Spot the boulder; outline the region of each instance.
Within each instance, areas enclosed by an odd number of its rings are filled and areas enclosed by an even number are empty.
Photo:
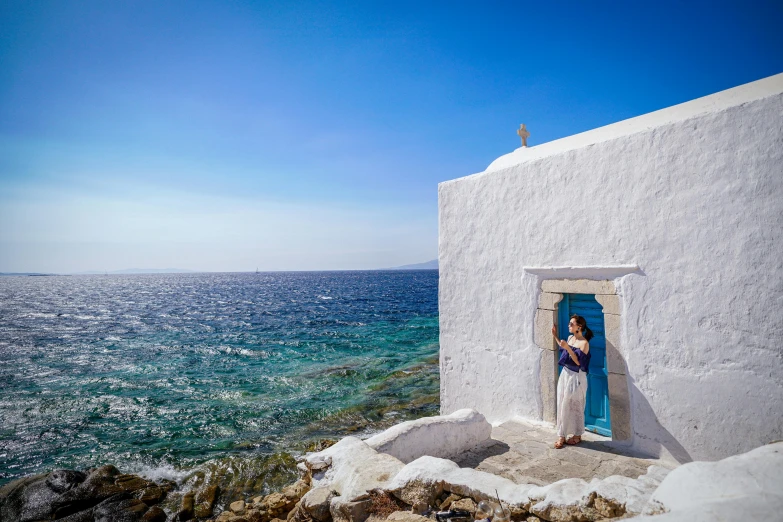
[[[429,518],[407,511],[398,511],[389,515],[385,520],[392,522],[433,522]]]
[[[477,508],[477,504],[473,499],[469,498],[463,498],[463,499],[456,501],[451,504],[450,509],[470,512],[471,515],[475,515]]]
[[[406,464],[423,456],[429,456],[443,458],[453,458],[478,445],[491,437],[492,426],[481,413],[471,409],[462,409],[447,415],[427,417],[400,423],[366,440],[367,444],[378,452],[391,455]]]
[[[102,502],[95,507],[93,511],[93,518],[95,522],[137,522],[142,520],[148,509],[147,505],[138,499],[126,498],[126,494],[122,494],[112,497]]]
[[[193,519],[194,515],[194,492],[187,492],[182,498],[180,510],[177,514],[177,521],[182,522],[187,521]]]
[[[244,516],[250,522],[270,522],[271,518],[266,511],[261,510],[253,508],[248,508]]]
[[[456,501],[463,499],[460,496],[452,493],[449,493],[448,495],[438,506],[440,510],[446,510],[450,509],[451,504]]]
[[[289,501],[295,504],[297,502],[310,490],[310,485],[305,481],[301,479],[294,483],[284,487],[281,492]]]
[[[321,487],[317,488],[313,488],[304,495],[301,500],[301,506],[307,513],[311,517],[318,522],[328,522],[331,517],[330,510],[330,504],[335,495],[329,487]]]
[[[160,502],[165,496],[168,486],[162,487],[135,475],[122,475],[115,466],[107,465],[84,472],[72,470],[55,470],[50,473],[26,477],[0,487],[0,520],[11,520],[21,522],[50,519],[56,519],[71,522],[91,521],[97,517],[106,518],[112,516],[130,520],[139,519],[147,511],[149,506]]]
[[[313,475],[313,487],[329,486],[342,497],[344,502],[351,502],[358,499],[372,489],[384,489],[389,482],[404,466],[400,460],[390,455],[379,453],[369,446],[363,441],[355,437],[346,437],[336,444],[317,454],[306,456],[306,462],[318,464],[328,462],[329,467],[317,475]]]
[[[166,494],[163,489],[157,486],[150,486],[146,487],[137,493],[137,498],[143,502],[148,505],[153,505],[158,503],[162,501]]]
[[[268,495],[263,499],[258,507],[268,515],[267,520],[284,516],[295,506],[295,502],[294,502],[281,493],[274,492]]]
[[[158,506],[153,506],[146,512],[142,518],[142,522],[166,522],[167,518],[165,511]]]
[[[715,462],[694,462],[682,465],[669,473],[653,493],[643,511],[647,516],[638,517],[640,521],[671,522],[703,522],[715,520],[779,520],[783,510],[783,442],[776,442]]]
[[[212,516],[214,506],[219,490],[219,485],[209,485],[197,493],[195,497],[194,514],[196,518],[208,518]]]
[[[232,502],[229,507],[230,510],[234,513],[238,515],[241,515],[245,513],[245,502],[242,500],[237,500],[239,501]]]
[[[59,469],[51,472],[46,479],[46,484],[50,489],[56,493],[63,493],[75,487],[84,482],[87,477],[86,473],[73,470]]]
[[[363,522],[369,517],[369,508],[371,504],[371,500],[351,501],[345,501],[341,495],[333,498],[330,504],[330,513],[334,522]]]

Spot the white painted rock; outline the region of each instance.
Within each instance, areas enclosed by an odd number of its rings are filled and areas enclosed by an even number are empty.
[[[783,511],[783,442],[760,447],[749,452],[714,462],[694,462],[683,465],[671,472],[652,496],[644,511],[648,514],[667,512],[656,516],[646,516],[636,519],[641,521],[672,522],[676,521],[701,522],[720,520],[779,520]]]
[[[469,468],[461,468],[452,461],[433,457],[424,456],[406,465],[389,484],[388,489],[404,501],[412,504],[417,494],[430,488],[437,488],[434,494],[439,494],[439,490],[445,489],[464,497],[470,497],[477,500],[494,498],[496,489],[503,502],[515,506],[523,506],[529,504],[527,493],[534,485],[519,485],[502,477]]]
[[[388,482],[405,466],[402,462],[393,456],[377,452],[361,440],[355,437],[346,437],[334,445],[320,452],[305,456],[305,463],[312,469],[320,469],[320,473],[314,473],[312,481],[313,487],[329,487],[342,497],[339,502],[351,502],[364,496],[368,490],[377,489],[386,489]]]
[[[424,455],[443,458],[454,457],[490,438],[492,427],[482,414],[472,409],[461,409],[449,415],[427,417],[400,423],[364,441],[376,451],[394,456],[406,464]]]
[[[593,479],[589,482],[575,478],[561,480],[545,486],[531,488],[528,493],[531,504],[529,511],[542,518],[554,521],[569,520],[581,513],[602,518],[618,517],[627,513],[638,514],[642,512],[653,493],[669,472],[668,469],[658,466],[650,466],[646,474],[636,479],[615,475],[600,479]]]

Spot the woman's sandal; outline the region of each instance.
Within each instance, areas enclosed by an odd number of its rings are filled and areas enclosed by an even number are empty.
[[[566,441],[565,437],[561,437],[555,442],[554,447],[556,449],[562,449],[567,441]]]
[[[575,445],[581,442],[581,437],[579,436],[573,436],[564,442],[567,444],[570,445]]]

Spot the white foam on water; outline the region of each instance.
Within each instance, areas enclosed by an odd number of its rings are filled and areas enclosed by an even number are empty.
[[[154,481],[165,480],[171,480],[180,485],[194,470],[180,470],[169,464],[157,466],[151,466],[143,464],[131,464],[128,465],[128,472],[138,475],[146,479]]]

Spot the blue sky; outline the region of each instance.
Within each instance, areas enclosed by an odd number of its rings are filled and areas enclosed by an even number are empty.
[[[526,122],[533,146],[783,72],[783,4],[779,2],[304,2],[159,2],[4,2],[0,6],[0,271],[74,271],[173,267],[213,271],[350,269],[378,268],[425,261],[437,257],[437,183],[483,170],[493,159],[518,147],[517,126]]]

